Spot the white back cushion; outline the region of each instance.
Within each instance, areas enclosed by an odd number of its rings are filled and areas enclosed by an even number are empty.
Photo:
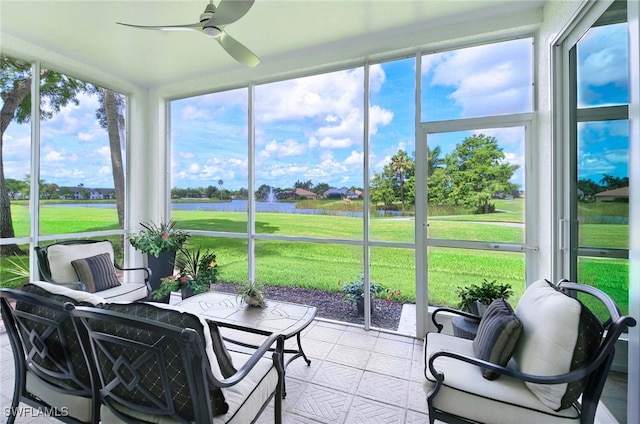
[[[39,281],[34,281],[29,284],[34,285],[55,295],[62,295],[74,300],[78,303],[84,302],[96,305],[104,303],[104,299],[98,295],[84,291],[75,290],[55,284]]]
[[[524,326],[513,357],[522,373],[546,376],[556,375],[569,372],[578,334],[581,306],[578,301],[556,290],[545,280],[539,280],[528,287],[518,303],[515,313]],[[527,382],[527,386],[545,405],[557,411],[567,388],[567,384],[551,385],[536,384]]]
[[[53,245],[47,248],[47,254],[52,278],[55,282],[62,283],[75,282],[79,281],[78,277],[71,263],[74,260],[90,257],[104,253],[109,253],[113,263],[114,255],[113,247],[110,241],[103,241],[89,244],[65,245]]]

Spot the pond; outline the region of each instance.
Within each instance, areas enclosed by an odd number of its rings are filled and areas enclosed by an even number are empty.
[[[359,211],[342,211],[318,209],[306,209],[296,208],[296,204],[292,202],[265,202],[255,201],[256,212],[281,213],[290,213],[318,215],[333,215],[355,217],[362,217],[363,213]],[[248,209],[248,200],[233,200],[229,202],[210,202],[172,203],[171,210],[202,211],[246,212]],[[61,204],[50,204],[46,207],[73,207],[96,208],[115,208],[115,203],[79,203],[72,202]],[[377,211],[377,216],[402,216],[402,213],[398,211]]]

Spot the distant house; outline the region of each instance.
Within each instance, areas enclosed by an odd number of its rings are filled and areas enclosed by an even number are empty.
[[[324,197],[328,199],[358,199],[362,197],[362,191],[358,190],[344,188],[338,189],[332,188],[327,190],[323,193]]]
[[[297,188],[295,191],[295,195],[298,197],[305,197],[309,199],[315,199],[319,196],[315,193],[301,188]]]
[[[616,188],[618,189],[609,190],[595,194],[596,202],[609,202],[613,201],[617,199],[626,198],[628,201],[629,195],[629,187]]]
[[[99,188],[77,187],[60,187],[59,192],[64,193],[59,196],[62,199],[85,200],[111,200],[115,199],[115,189],[109,188]]]
[[[344,196],[346,192],[346,188],[340,189],[331,188],[331,189],[326,190],[323,194],[324,197],[328,199],[342,199]]]

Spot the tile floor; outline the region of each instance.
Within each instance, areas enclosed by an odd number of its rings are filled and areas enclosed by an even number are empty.
[[[288,424],[297,423],[428,423],[426,400],[423,389],[423,348],[420,340],[389,333],[374,331],[365,331],[361,328],[344,325],[339,323],[316,320],[303,332],[302,345],[312,362],[309,367],[300,357],[290,363],[287,369],[286,382],[287,396],[283,403],[284,412],[283,421]],[[13,387],[13,363],[11,350],[6,333],[1,333],[0,338],[0,407],[3,412],[10,403]],[[258,424],[273,423],[273,412],[271,404],[258,420]],[[46,423],[51,421],[45,418],[32,416],[17,419],[15,423]],[[617,422],[604,408],[600,408],[598,422],[608,424]]]

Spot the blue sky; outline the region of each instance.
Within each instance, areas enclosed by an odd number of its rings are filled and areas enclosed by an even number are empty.
[[[298,180],[329,184],[335,187],[363,187],[365,179],[363,175],[364,70],[359,68],[255,86],[256,117],[255,128],[256,187],[265,184],[283,188],[291,187]],[[494,45],[481,46],[424,56],[422,71],[423,99],[422,120],[432,121],[531,111],[533,106],[531,38]],[[220,179],[226,189],[248,188],[247,107],[247,88],[171,102],[172,186],[185,187],[217,186]],[[113,187],[107,136],[95,120],[96,99],[82,94],[79,106],[68,106],[52,119],[41,124],[41,179],[60,186]],[[373,65],[370,69],[371,104],[370,111],[370,168],[377,173],[400,148],[414,154],[415,58]],[[615,25],[592,29],[579,44],[580,104],[584,106],[626,103],[628,76],[621,65],[626,58],[626,49],[618,47],[626,40],[626,25]],[[580,178],[601,179],[603,173],[622,177],[627,175],[628,139],[626,121],[592,123],[580,127]],[[22,179],[29,172],[30,150],[30,127],[12,122],[5,136],[5,174],[7,178]],[[523,185],[524,141],[522,128],[480,129],[476,131],[496,137],[509,163],[521,165],[512,182]],[[445,155],[472,132],[430,135],[430,147],[440,146]]]

